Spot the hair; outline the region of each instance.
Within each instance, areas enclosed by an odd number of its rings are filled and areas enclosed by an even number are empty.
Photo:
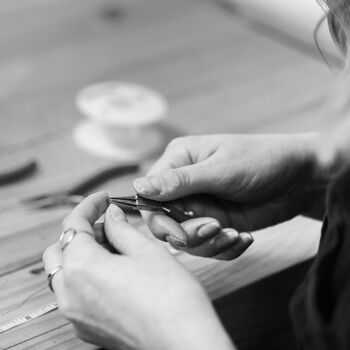
[[[329,28],[333,39],[342,52],[346,55],[347,53],[348,44],[350,37],[350,0],[324,0],[329,9],[327,17],[328,21]]]
[[[331,97],[325,110],[333,122],[332,133],[324,136],[321,142],[323,145],[320,151],[320,156],[321,160],[329,165],[340,158],[347,161],[345,165],[349,166],[350,162],[350,0],[318,0],[321,6],[326,4],[327,10],[327,17],[329,29],[333,40],[344,55],[344,66],[342,71],[334,88],[331,92]]]

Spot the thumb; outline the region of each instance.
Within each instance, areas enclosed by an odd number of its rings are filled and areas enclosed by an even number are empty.
[[[190,165],[174,169],[167,170],[161,173],[136,179],[134,182],[134,187],[137,193],[145,197],[163,201],[168,201],[178,199],[192,194],[201,193],[210,193],[215,182],[210,181],[209,168],[202,163],[197,163],[199,164]]]
[[[109,242],[117,251],[123,255],[131,255],[135,253],[139,253],[152,242],[147,238],[140,232],[127,222],[127,219],[123,211],[115,204],[111,204],[108,208],[105,215],[104,228],[106,235]]]

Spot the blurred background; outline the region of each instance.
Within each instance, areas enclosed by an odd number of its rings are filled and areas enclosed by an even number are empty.
[[[333,78],[332,73],[322,59],[313,42],[313,30],[324,12],[315,1],[290,0],[281,2],[276,0],[86,0],[1,0],[0,13],[0,168],[29,157],[38,158],[42,165],[41,170],[46,177],[31,178],[29,192],[36,192],[39,186],[56,186],[57,181],[65,182],[74,178],[77,158],[80,168],[87,171],[103,160],[80,149],[73,141],[73,128],[84,118],[75,105],[76,96],[82,88],[101,81],[127,81],[155,89],[165,98],[169,106],[163,124],[176,130],[171,135],[229,132],[239,133],[254,132],[291,132],[318,129],[322,120],[318,109]],[[335,50],[326,36],[328,24],[324,23],[321,29],[320,44],[330,63],[336,67]],[[20,187],[3,193],[3,198],[10,193],[16,195],[25,188]],[[69,174],[60,170],[69,168]]]
[[[107,160],[82,150],[73,140],[74,127],[85,118],[76,107],[76,96],[82,88],[101,81],[126,81],[146,86],[158,91],[168,103],[169,108],[162,123],[170,133],[166,141],[175,135],[229,132],[237,133],[258,132],[292,132],[319,129],[323,116],[318,112],[327,90],[333,79],[332,73],[323,60],[313,41],[313,32],[318,21],[324,14],[320,6],[313,0],[248,0],[49,0],[0,0],[0,170],[29,158],[39,159],[41,176],[37,176],[22,184],[3,188],[2,197],[19,196],[24,192],[35,193],[42,187],[53,188],[70,182],[82,172],[89,171]],[[327,36],[327,24],[323,23],[320,32],[320,45],[330,64],[336,67],[335,50]]]

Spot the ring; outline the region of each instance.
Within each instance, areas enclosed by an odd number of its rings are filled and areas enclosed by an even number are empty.
[[[48,286],[53,293],[54,293],[53,287],[52,286],[52,282],[53,278],[58,272],[62,270],[62,266],[59,266],[55,268],[48,274],[47,278],[48,284]]]
[[[64,230],[60,236],[59,241],[62,251],[64,250],[73,239],[77,233],[77,231],[76,230],[72,228],[67,228],[69,229]]]

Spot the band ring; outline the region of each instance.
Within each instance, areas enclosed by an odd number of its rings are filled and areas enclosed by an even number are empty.
[[[69,245],[77,233],[77,231],[76,230],[72,228],[68,228],[62,232],[59,239],[59,243],[61,247],[62,251]]]
[[[62,270],[62,266],[59,266],[55,268],[49,273],[47,277],[48,285],[49,289],[54,293],[53,287],[52,286],[52,282],[53,278],[58,272]]]

